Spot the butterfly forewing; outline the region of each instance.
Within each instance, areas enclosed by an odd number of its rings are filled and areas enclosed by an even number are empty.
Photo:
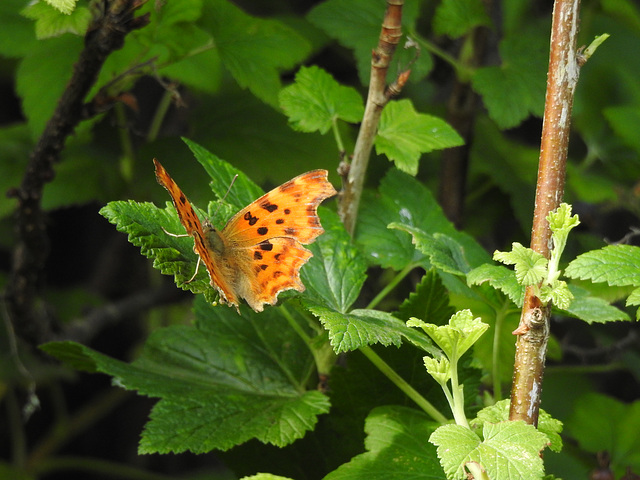
[[[260,241],[272,238],[283,237],[293,238],[303,244],[311,243],[323,232],[317,212],[317,207],[323,200],[336,194],[335,188],[327,181],[327,170],[314,170],[301,175],[274,189],[243,209],[230,219],[223,231],[229,242],[238,248],[254,245]]]

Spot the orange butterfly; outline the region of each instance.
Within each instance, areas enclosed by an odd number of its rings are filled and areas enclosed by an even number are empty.
[[[239,299],[244,298],[253,311],[262,312],[264,304],[276,304],[278,293],[291,288],[301,292],[305,289],[299,277],[299,269],[313,254],[301,245],[311,243],[324,232],[317,214],[317,207],[323,200],[337,194],[336,190],[327,180],[327,170],[314,170],[298,176],[264,195],[234,215],[220,232],[207,220],[201,223],[189,201],[161,164],[154,158],[156,179],[170,194],[181,222],[189,236],[194,237],[194,251],[199,255],[198,266],[201,260],[208,270],[211,285],[219,292],[221,302],[238,307]]]

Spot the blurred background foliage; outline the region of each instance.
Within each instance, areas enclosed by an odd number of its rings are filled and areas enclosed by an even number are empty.
[[[179,137],[188,137],[244,171],[266,189],[312,168],[326,168],[337,188],[340,155],[332,134],[300,133],[290,128],[277,97],[302,65],[319,65],[343,85],[355,87],[365,99],[371,51],[377,43],[385,0],[270,1],[174,0],[164,2],[149,0],[140,11],[151,13],[150,25],[127,36],[125,46],[108,58],[93,91],[122,98],[114,108],[82,124],[68,140],[53,181],[46,185],[43,200],[52,248],[47,268],[45,296],[52,314],[62,323],[83,317],[90,307],[128,297],[162,281],[146,261],[97,211],[110,199],[141,199],[164,205],[167,195],[154,179],[151,158],[158,157],[197,206],[211,200],[206,178]],[[534,198],[552,2],[512,0],[496,2],[445,0],[438,2],[407,0],[402,24],[421,50],[400,48],[392,63],[390,78],[411,64],[412,75],[400,98],[411,98],[416,110],[451,121],[456,88],[470,88],[479,101],[470,118],[466,188],[461,226],[489,250],[507,249],[512,241],[528,242]],[[19,437],[13,416],[22,402],[21,377],[10,358],[2,356],[3,431],[13,433],[0,439],[5,461],[16,460],[16,452],[26,451],[42,478],[113,478],[112,465],[132,465],[150,477],[188,472],[194,478],[225,477],[263,471],[286,474],[296,478],[320,478],[362,449],[362,425],[345,434],[350,422],[335,425],[342,412],[324,422],[316,433],[282,450],[252,442],[221,455],[136,456],[136,442],[152,401],[110,389],[107,378],[67,372],[25,350],[23,362],[36,378],[42,406]],[[588,45],[597,34],[612,35],[582,69],[574,106],[565,200],[573,204],[583,223],[567,249],[566,257],[622,239],[639,226],[640,142],[637,132],[640,121],[640,8],[632,0],[586,0],[582,2],[579,45]],[[599,432],[584,426],[593,415],[606,416],[614,409],[621,429],[639,424],[637,409],[626,413],[624,404],[640,399],[640,356],[637,324],[587,325],[577,320],[556,318],[544,388],[542,408],[566,422],[565,452],[545,455],[549,472],[568,478],[583,478],[597,466],[596,451],[615,450],[615,440],[628,434],[612,429],[611,437],[598,444]],[[41,1],[3,0],[0,4],[0,186],[3,193],[21,182],[30,154],[69,79],[91,17],[100,14],[101,2],[79,1],[69,16]],[[171,317],[154,312],[110,325],[90,340],[91,347],[120,359],[131,359],[148,332]],[[14,199],[0,199],[0,286],[6,282],[14,244]],[[93,476],[57,473],[55,454],[112,462]],[[417,178],[435,194],[440,188],[443,152],[422,154]],[[392,164],[383,156],[373,156],[366,182],[373,189]],[[358,126],[339,124],[347,155],[352,151]],[[367,286],[375,292],[388,276],[380,269],[371,270]],[[403,284],[396,298],[405,298],[419,280],[419,273]],[[407,402],[394,392],[380,391],[380,400]],[[0,467],[0,478],[20,478],[6,463]],[[358,387],[336,374],[336,384],[345,383],[341,394]],[[358,358],[350,365],[361,372],[372,369]],[[623,297],[610,289],[602,294],[614,299]],[[380,388],[372,370],[370,380],[372,389]],[[508,383],[510,364],[506,358],[503,370]],[[619,461],[640,462],[636,455]],[[8,350],[3,330],[2,351]],[[391,361],[403,353],[390,352]]]

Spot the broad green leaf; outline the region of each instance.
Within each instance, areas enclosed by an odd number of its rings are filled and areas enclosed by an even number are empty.
[[[311,47],[306,39],[280,21],[269,19],[262,19],[250,16],[232,3],[225,0],[211,0],[205,4],[206,13],[205,22],[212,32],[222,62],[241,87],[249,89],[256,97],[273,106],[277,105],[277,95],[281,88],[280,73],[284,70],[290,69],[303,60],[310,52]]]
[[[378,343],[387,346],[391,345],[400,346],[404,337],[423,350],[431,354],[439,355],[439,351],[435,348],[426,336],[407,327],[404,322],[388,313],[370,309],[355,309],[348,313],[337,312],[326,307],[309,302],[304,302],[306,308],[318,318],[329,333],[329,338],[336,353],[351,351],[361,347]]]
[[[337,39],[340,44],[354,50],[359,76],[362,84],[367,85],[369,81],[372,57],[371,52],[377,47],[387,2],[380,0],[328,0],[314,7],[307,16],[310,22],[319,27],[331,38]],[[403,32],[412,31],[419,13],[419,2],[406,2],[403,7],[402,16]],[[418,81],[431,70],[433,64],[431,57],[428,52],[422,51],[420,56],[412,66],[412,79]],[[402,39],[396,53],[401,50],[404,43]],[[396,74],[395,68],[390,68],[390,75]]]
[[[389,228],[395,228],[406,231],[412,235],[416,248],[429,257],[431,265],[439,270],[450,274],[459,276],[463,275],[471,269],[464,255],[464,248],[456,241],[448,236],[436,233],[431,235],[418,228],[413,227],[394,222],[389,225]]]
[[[489,257],[485,250],[466,234],[458,231],[445,217],[440,207],[428,189],[414,178],[393,168],[382,180],[379,190],[380,196],[367,195],[362,200],[356,228],[356,239],[363,247],[365,252],[373,263],[399,270],[405,268],[408,264],[425,262],[425,256],[412,245],[412,238],[408,233],[395,229],[387,228],[389,224],[396,222],[408,227],[417,228],[429,234],[439,233],[450,237],[462,246],[467,261],[472,267],[489,261]]]
[[[629,316],[623,311],[612,305],[607,301],[589,294],[587,290],[581,288],[570,284],[569,289],[574,298],[569,307],[565,309],[570,315],[580,319],[588,323],[602,323],[614,321],[626,321],[630,320]]]
[[[515,272],[501,265],[484,264],[467,273],[467,281],[469,285],[479,285],[487,281],[492,287],[497,289],[506,295],[519,307],[521,307],[524,299],[524,294],[525,288],[519,284],[516,278]]]
[[[611,459],[611,467],[616,473],[616,477],[623,475],[627,467],[634,471],[640,470],[640,437],[637,432],[640,431],[640,401],[626,404],[607,396],[596,393],[588,393],[575,401],[573,413],[565,423],[567,433],[576,440],[582,449],[593,454],[602,451],[607,451]]]
[[[74,10],[72,5],[69,11],[65,11],[52,3],[52,0],[48,0],[48,4],[42,1],[31,4],[22,11],[23,15],[35,21],[35,28],[36,38],[42,39],[59,36],[65,33],[70,33],[84,37],[92,17],[89,8],[85,7],[80,7]],[[76,2],[70,0],[71,5]]]
[[[528,425],[521,421],[515,422],[503,422],[495,424],[485,422],[483,426],[483,440],[468,428],[458,425],[445,425],[438,428],[430,437],[430,441],[436,445],[442,466],[450,479],[466,479],[465,466],[471,462],[478,462],[490,478],[512,479],[521,478],[541,478],[544,473],[543,463],[540,453],[548,442],[548,438],[532,425]]]
[[[65,14],[70,15],[74,10],[77,0],[45,0],[47,3],[56,9]]]
[[[640,286],[640,248],[628,245],[610,245],[598,250],[593,250],[580,255],[569,264],[565,270],[565,276],[572,278],[590,280],[595,283],[604,282],[614,286],[623,286],[627,285]]]
[[[258,474],[250,476],[242,477],[242,479],[240,480],[294,480],[287,477],[284,477],[267,473],[258,473]]]
[[[637,152],[640,152],[640,140],[636,134],[634,134],[633,127],[636,123],[634,122],[640,122],[640,109],[636,106],[625,105],[606,108],[603,112],[608,122],[617,136],[621,138],[626,145],[632,148]]]
[[[0,55],[10,58],[19,58],[29,53],[37,42],[35,37],[33,22],[20,13],[25,7],[26,3],[22,0],[5,0],[0,3],[0,31],[3,33],[0,36]]]
[[[23,123],[0,128],[0,191],[7,192],[10,188],[15,187],[21,184],[28,161],[30,152],[33,147],[30,137],[28,128],[26,124]],[[12,199],[4,198],[0,205],[0,219],[10,215],[15,209],[17,205],[17,199]]]
[[[338,312],[346,313],[357,298],[366,279],[367,262],[363,254],[352,244],[350,236],[345,230],[337,215],[330,211],[321,209],[321,220],[325,232],[312,244],[307,247],[314,255],[301,271],[301,279],[306,288],[302,295],[303,298],[319,304],[327,306]]]
[[[438,463],[435,448],[428,442],[428,438],[437,426],[423,413],[414,409],[398,406],[376,407],[366,419],[365,428],[367,435],[365,442],[366,452],[356,456],[325,477],[326,480],[336,480],[366,478],[370,480],[405,480],[409,478],[417,480],[444,480],[444,475]]]
[[[160,398],[143,433],[140,448],[140,453],[161,453],[189,451],[202,453],[217,449],[225,450],[253,438],[282,447],[301,437],[316,424],[318,414],[328,412],[328,399],[318,391],[305,391],[306,382],[315,365],[308,348],[278,309],[270,309],[259,315],[243,307],[241,317],[227,307],[213,307],[201,298],[195,300],[196,325],[163,328],[154,332],[146,343],[140,357],[130,365],[110,358],[81,345],[69,342],[52,343],[42,346],[44,350],[77,368],[105,373],[114,377],[114,382],[127,389],[137,390],[140,394]],[[294,318],[302,329],[308,328],[302,319]]]
[[[462,145],[464,142],[457,132],[443,120],[437,117],[416,112],[409,99],[388,102],[382,113],[377,134],[374,141],[377,153],[386,155],[395,164],[398,169],[415,176],[418,170],[418,164],[421,154],[441,149]]]
[[[340,119],[350,123],[357,123],[361,121],[364,111],[363,99],[354,88],[340,85],[330,74],[316,66],[301,68],[296,75],[294,84],[282,89],[279,95],[280,106],[288,117],[290,125],[296,130],[307,132],[318,131],[323,134],[327,133],[335,121]]]
[[[28,122],[31,132],[31,136],[34,140],[39,137],[52,114],[71,76],[73,65],[77,59],[83,45],[82,38],[67,34],[62,36],[39,41],[22,60],[18,68],[16,76],[16,90],[22,100],[22,108]]]
[[[481,26],[490,26],[491,22],[486,12],[484,4],[479,0],[445,0],[438,5],[433,22],[433,27],[436,34],[441,35],[447,35],[453,38],[458,38],[471,31],[474,27]]]
[[[499,261],[508,265],[515,265],[515,272],[517,280],[520,284],[525,286],[538,284],[546,278],[548,261],[543,255],[524,246],[517,242],[512,242],[512,251],[508,252],[495,251],[493,256],[494,260]]]
[[[444,287],[435,269],[430,269],[422,278],[420,282],[416,287],[415,291],[410,293],[406,300],[401,304],[396,316],[405,321],[412,317],[420,318],[429,323],[439,325],[446,324],[450,317],[454,314],[455,310],[450,306],[448,292]]]
[[[493,66],[479,68],[472,77],[472,85],[475,91],[480,94],[489,112],[490,117],[503,129],[517,126],[530,114],[541,116],[543,112],[546,82],[545,77],[548,61],[548,37],[528,32],[522,32],[514,37],[502,40],[499,47],[502,65],[498,67]]]

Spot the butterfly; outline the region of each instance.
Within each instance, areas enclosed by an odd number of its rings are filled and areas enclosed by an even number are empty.
[[[314,170],[298,176],[267,193],[235,214],[222,230],[218,230],[207,219],[202,223],[185,195],[161,164],[154,158],[156,180],[169,192],[181,222],[189,236],[194,238],[194,250],[198,256],[196,271],[201,261],[209,272],[210,284],[220,293],[220,302],[238,308],[240,298],[244,299],[255,312],[262,312],[265,304],[275,305],[280,291],[292,289],[302,292],[305,288],[299,277],[299,270],[312,256],[311,252],[301,245],[311,243],[324,232],[317,214],[317,208],[321,202],[337,193],[327,178],[327,170]]]

